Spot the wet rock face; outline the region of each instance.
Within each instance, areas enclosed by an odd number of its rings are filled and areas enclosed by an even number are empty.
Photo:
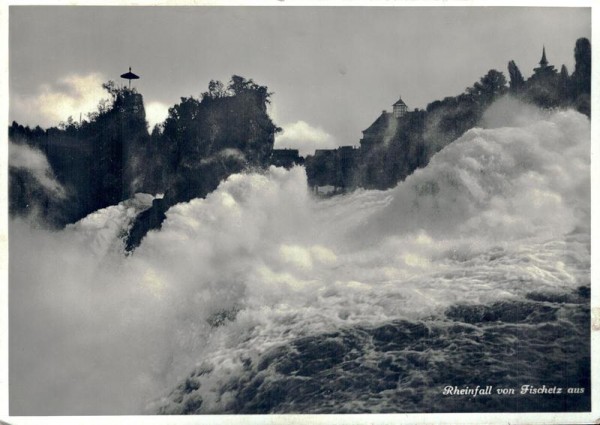
[[[162,223],[167,218],[165,213],[168,208],[166,202],[162,199],[155,199],[151,207],[137,216],[125,240],[125,249],[128,253],[136,249],[147,232],[153,229],[159,229]]]
[[[583,287],[572,293],[532,293],[527,295],[528,301],[504,301],[486,305],[455,305],[448,309],[444,316],[432,317],[422,321],[397,320],[375,326],[356,326],[329,333],[304,337],[266,351],[255,361],[247,360],[241,374],[233,377],[218,390],[223,394],[234,394],[218,413],[324,413],[409,412],[519,412],[584,411],[590,408],[589,292]],[[202,407],[202,382],[211,372],[199,375],[194,374],[174,391],[160,413],[217,413]],[[492,384],[494,393],[473,397],[442,395],[445,387],[473,388]],[[562,394],[518,394],[522,385],[538,387],[551,385],[563,388]],[[516,388],[516,395],[498,396],[495,390],[501,387]],[[584,394],[567,394],[566,389],[571,387],[583,388]]]

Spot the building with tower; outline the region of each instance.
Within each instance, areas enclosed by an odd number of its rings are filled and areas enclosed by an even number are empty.
[[[539,63],[539,67],[534,68],[534,73],[532,77],[541,77],[551,75],[558,73],[554,66],[550,65],[546,57],[545,47],[544,45],[541,59]]]
[[[391,129],[392,133],[396,129],[397,120],[405,116],[409,112],[408,107],[400,96],[399,100],[392,105],[393,109],[391,113],[383,110],[381,114],[367,129],[363,130],[363,136],[360,142],[361,146],[364,151],[368,151],[374,146],[382,143],[387,133],[388,137]]]

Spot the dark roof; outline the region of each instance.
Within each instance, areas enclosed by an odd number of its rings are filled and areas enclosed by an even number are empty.
[[[377,134],[387,128],[391,114],[392,113],[383,112],[367,129],[363,130],[363,133],[373,133]]]
[[[325,156],[331,156],[335,154],[335,150],[331,149],[316,149],[315,152],[314,157]]]
[[[131,72],[131,67],[129,67],[129,72],[126,73],[121,75],[121,78],[132,80],[130,79],[139,79],[139,76]]]
[[[397,102],[392,105],[394,106],[407,106],[404,101],[402,101],[401,96]]]
[[[282,149],[272,149],[272,156],[274,157],[289,156],[299,156],[299,150],[297,149],[286,148]]]

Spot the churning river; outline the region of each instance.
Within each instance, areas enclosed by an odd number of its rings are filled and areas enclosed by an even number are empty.
[[[578,411],[590,409],[590,124],[588,118],[573,111],[540,112],[524,105],[499,105],[487,112],[484,126],[471,130],[434,156],[428,165],[388,191],[359,191],[322,200],[311,195],[303,168],[271,168],[266,174],[234,174],[205,198],[172,206],[160,231],[150,232],[132,256],[123,254],[123,237],[136,214],[152,202],[147,194],[94,213],[61,231],[50,232],[21,219],[10,222],[10,379],[11,414],[236,413],[274,413]]]

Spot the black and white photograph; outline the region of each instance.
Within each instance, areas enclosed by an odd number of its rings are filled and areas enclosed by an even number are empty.
[[[219,424],[249,416],[254,423],[372,423],[374,415],[385,423],[409,423],[434,414],[465,414],[468,419],[447,415],[431,423],[505,423],[509,413],[516,423],[593,423],[600,415],[593,415],[592,315],[592,113],[592,4],[564,6],[470,6],[397,2],[309,5],[276,1],[257,4],[135,5],[12,4],[6,8],[8,110],[6,136],[7,286],[7,415],[0,419],[14,425],[43,417],[196,415]]]

